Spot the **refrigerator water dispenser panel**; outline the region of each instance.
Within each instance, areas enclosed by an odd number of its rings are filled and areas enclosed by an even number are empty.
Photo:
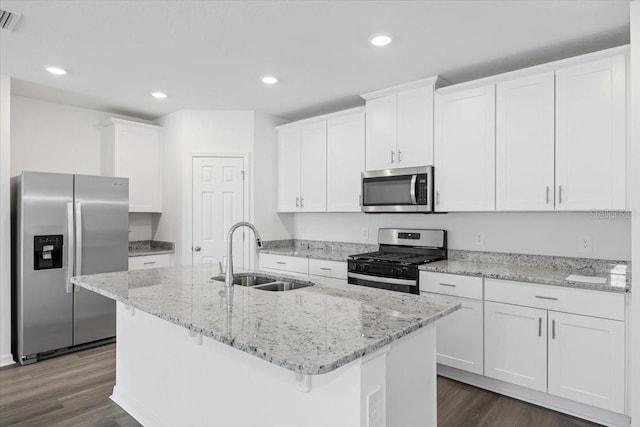
[[[62,268],[63,248],[63,235],[46,235],[44,236],[34,236],[34,270],[38,270]]]

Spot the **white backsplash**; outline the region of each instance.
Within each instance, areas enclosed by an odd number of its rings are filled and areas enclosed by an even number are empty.
[[[631,250],[631,222],[629,213],[498,213],[458,213],[423,215],[393,214],[333,213],[304,213],[294,214],[294,238],[298,239],[366,243],[377,243],[377,228],[389,227],[400,228],[440,228],[448,230],[448,246],[454,249],[545,255],[623,260],[630,260]],[[580,251],[580,240],[582,236],[592,237],[592,252]]]

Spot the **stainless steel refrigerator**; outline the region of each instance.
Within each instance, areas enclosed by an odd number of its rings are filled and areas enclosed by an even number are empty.
[[[12,349],[15,361],[24,365],[47,357],[112,341],[115,334],[115,302],[94,292],[74,286],[69,282],[72,276],[128,270],[128,179],[108,177],[30,172],[12,178],[11,188],[12,204]]]

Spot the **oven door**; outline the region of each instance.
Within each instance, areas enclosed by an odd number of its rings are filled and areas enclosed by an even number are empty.
[[[378,171],[362,172],[362,212],[368,213],[399,212],[432,212],[432,166],[426,167],[393,169]]]
[[[348,272],[348,283],[351,284],[382,289],[415,294],[419,294],[418,280],[410,279],[388,278],[352,272]]]

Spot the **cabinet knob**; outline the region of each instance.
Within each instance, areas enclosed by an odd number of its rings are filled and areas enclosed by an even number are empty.
[[[193,248],[195,252],[199,252],[201,251],[201,247],[200,246],[196,246]]]

